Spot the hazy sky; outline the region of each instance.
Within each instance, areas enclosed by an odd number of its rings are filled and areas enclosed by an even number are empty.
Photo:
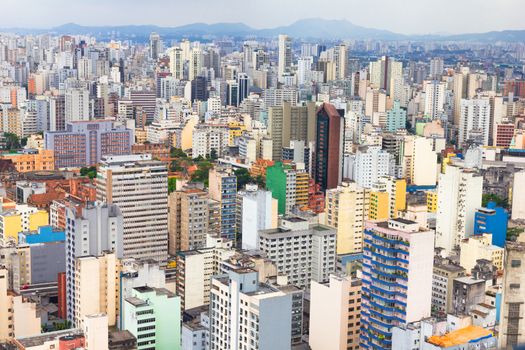
[[[24,0],[0,0],[1,27],[47,28],[70,22],[87,25],[154,24],[164,26],[175,26],[197,22],[213,23],[220,22],[242,22],[257,28],[266,28],[289,24],[298,19],[317,17],[329,19],[346,19],[358,25],[409,34],[482,32],[494,30],[513,29],[525,29],[525,0]]]

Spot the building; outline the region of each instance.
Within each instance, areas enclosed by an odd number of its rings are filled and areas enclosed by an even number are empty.
[[[511,214],[512,212],[511,218],[512,220],[525,219],[525,186],[521,186],[521,184],[525,183],[525,171],[522,171],[514,173],[514,177],[512,191],[512,207]]]
[[[430,81],[425,81],[423,85],[424,85],[425,97],[425,104],[424,113],[432,119],[438,119],[444,111],[445,94],[446,88],[446,83],[435,80]]]
[[[39,171],[54,170],[55,165],[54,154],[52,150],[37,149],[32,149],[28,150],[25,150],[19,153],[9,153],[0,155],[0,159],[11,160],[17,171],[20,173],[32,171]]]
[[[270,107],[268,110],[268,131],[272,141],[272,148],[273,152],[272,159],[275,161],[283,160],[283,148],[287,148],[291,146],[291,141],[304,141],[306,145],[315,140],[316,124],[316,110],[315,103],[310,102],[303,106],[296,106],[289,102],[285,101],[279,106]]]
[[[178,251],[194,250],[205,246],[209,223],[209,203],[208,193],[199,188],[193,188],[188,186],[182,190],[172,192],[169,196],[169,217],[168,221],[169,241],[169,253],[174,255]]]
[[[123,304],[123,313],[125,321],[125,329],[129,331],[137,340],[137,350],[156,349],[166,349],[181,350],[181,319],[180,298],[166,289],[143,286],[134,288],[131,297],[126,298]]]
[[[433,139],[423,137],[413,136],[411,137],[405,137],[403,148],[404,148],[403,157],[403,171],[410,184],[418,186],[436,186],[437,168],[437,154],[433,146]]]
[[[191,309],[203,305],[209,304],[211,277],[220,272],[221,263],[227,260],[235,254],[235,250],[232,247],[232,241],[219,240],[200,249],[178,252],[176,258],[176,290],[177,294],[181,299],[181,306],[182,310]]]
[[[326,208],[325,213],[325,225],[333,227],[337,230],[337,254],[352,254],[362,252],[364,223],[368,218],[368,213],[370,201],[370,190],[359,187],[355,182],[343,182],[340,186],[326,191],[326,198],[325,202]]]
[[[492,244],[492,235],[489,233],[484,233],[482,234],[474,235],[461,241],[460,244],[460,265],[470,274],[478,259],[485,259],[489,261],[500,271],[503,267],[503,260],[504,248]]]
[[[485,280],[479,279],[469,276],[465,276],[463,277],[459,277],[453,280],[452,309],[452,313],[455,315],[465,315],[471,311],[478,304],[484,302],[485,298],[486,283]]]
[[[422,319],[430,316],[431,308],[433,251],[432,244],[434,233],[420,228],[416,222],[402,219],[392,219],[388,221],[374,222],[367,222],[365,228],[364,243],[363,276],[360,345],[366,349],[371,348],[392,349],[392,328]]]
[[[436,217],[436,247],[442,247],[448,255],[454,248],[459,246],[460,241],[471,236],[474,232],[474,221],[476,210],[481,204],[483,177],[471,170],[453,166],[447,166],[445,174],[439,174],[438,201]]]
[[[335,272],[336,254],[336,230],[330,227],[318,224],[310,224],[307,220],[297,217],[289,217],[282,219],[278,228],[259,231],[259,248],[271,260],[276,264],[279,273],[287,275],[289,283],[302,288],[308,286],[311,280],[318,282],[324,282],[328,280],[331,273]]]
[[[503,349],[512,349],[517,345],[521,345],[525,343],[525,335],[522,330],[525,328],[525,292],[523,289],[525,285],[525,265],[523,260],[525,251],[525,237],[522,233],[517,242],[507,242],[505,250],[505,254],[503,286],[503,290],[501,304],[499,334],[499,347]]]
[[[232,240],[237,240],[235,226],[236,228],[236,208],[237,186],[237,178],[234,173],[232,168],[221,168],[217,167],[210,170],[209,175],[209,193],[210,199],[217,201],[220,207],[220,233],[221,237]]]
[[[360,349],[359,344],[361,304],[361,290],[362,280],[346,276],[341,276],[331,275],[328,283],[311,282],[310,292],[309,345],[312,350],[322,350],[326,349],[343,350],[356,350]]]
[[[153,259],[159,261],[167,260],[168,242],[168,192],[167,169],[165,163],[151,159],[151,155],[130,155],[128,156],[104,156],[99,167],[96,181],[97,191],[97,200],[117,205],[123,215],[123,257],[129,257]]]
[[[251,250],[258,248],[258,231],[267,229],[276,228],[278,223],[278,201],[272,197],[271,191],[259,190],[256,185],[247,185],[245,191],[238,192],[237,230],[241,235],[242,249]]]
[[[378,146],[360,146],[354,157],[352,159],[349,171],[353,180],[361,187],[366,188],[371,188],[373,184],[377,182],[380,177],[390,175],[391,171],[391,155],[387,151],[383,150]]]
[[[387,113],[387,121],[386,130],[389,132],[394,132],[401,129],[406,129],[407,115],[405,110],[400,107],[400,102],[396,100],[393,104],[393,106]]]
[[[461,111],[459,128],[458,143],[460,146],[464,146],[467,141],[472,141],[477,144],[485,146],[489,144],[490,126],[491,118],[490,120],[491,110],[489,99],[478,98],[469,100],[463,99],[461,102]]]
[[[90,121],[90,106],[89,91],[82,89],[73,88],[65,90],[65,97],[64,112],[65,122],[84,121]]]
[[[342,154],[344,127],[344,117],[340,115],[338,110],[331,104],[325,103],[318,109],[317,114],[315,152],[313,163],[313,172],[315,182],[319,184],[322,191],[337,187],[342,179]]]
[[[475,214],[474,235],[488,233],[492,234],[492,244],[503,248],[505,244],[507,231],[508,215],[507,211],[503,208],[499,207],[493,202],[489,202],[485,208],[478,208]]]
[[[282,215],[285,214],[290,214],[293,208],[296,204],[296,198],[297,172],[293,169],[291,165],[285,164],[281,162],[275,162],[275,164],[266,168],[266,188],[272,193],[272,197],[278,201],[278,214]]]
[[[96,204],[77,209],[68,207],[66,214],[66,242],[65,246],[66,256],[66,290],[67,316],[68,320],[76,324],[80,323],[83,316],[87,314],[103,312],[91,309],[83,314],[78,314],[78,303],[82,302],[76,298],[80,296],[85,300],[89,300],[88,292],[84,292],[79,296],[77,277],[81,276],[86,287],[90,287],[89,280],[90,276],[79,271],[82,261],[77,262],[77,258],[90,256],[96,259],[106,252],[114,252],[114,257],[107,256],[107,259],[103,257],[92,263],[102,265],[108,262],[107,269],[116,269],[116,259],[122,258],[123,252],[123,217],[118,207],[114,205]],[[114,324],[114,315],[110,322]],[[99,281],[104,279],[99,274]],[[109,262],[112,258],[114,262]]]
[[[213,276],[211,284],[210,309],[210,350],[245,349],[251,348],[263,350],[285,350],[291,348],[291,338],[293,326],[294,294],[278,288],[258,282],[257,272],[250,269],[236,269],[224,275]]]
[[[433,268],[432,283],[432,316],[439,317],[443,317],[448,313],[453,312],[453,283],[454,279],[465,276],[465,269],[458,265],[452,263],[445,259],[442,261],[435,259]]]
[[[85,317],[89,315],[102,313],[107,315],[107,322],[109,326],[115,326],[118,313],[118,287],[119,261],[116,257],[116,253],[104,253],[103,255],[97,256],[83,256],[75,258],[74,263],[74,286],[69,286],[72,291],[72,299],[74,302],[70,304],[72,308],[72,322],[76,328],[84,328]]]
[[[132,130],[127,129],[123,126],[117,126],[111,121],[88,121],[82,122],[67,123],[64,131],[45,132],[45,149],[54,152],[54,168],[69,168],[84,167],[98,164],[101,160],[103,156],[131,154],[131,147],[134,142]]]
[[[209,328],[210,330],[209,308],[206,304],[205,308],[200,307],[190,310],[183,315],[185,316],[191,312],[192,318],[183,322],[182,327],[182,350],[207,350],[210,346],[210,335]],[[193,316],[196,312],[197,314]]]
[[[49,214],[44,210],[39,210],[38,208],[24,204],[17,204],[15,209],[9,209],[0,213],[0,238],[7,241],[8,240],[19,241],[18,234],[22,232],[36,231],[41,226],[45,226],[49,225]]]
[[[283,77],[286,73],[290,72],[292,65],[293,56],[292,51],[292,42],[291,38],[286,35],[281,34],[278,38],[278,79],[280,83],[284,80]]]

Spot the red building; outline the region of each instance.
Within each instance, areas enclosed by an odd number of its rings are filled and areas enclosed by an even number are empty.
[[[85,341],[85,337],[82,335],[70,335],[59,338],[59,346],[58,350],[71,350],[80,348],[84,348],[86,346]]]
[[[325,208],[325,194],[320,190],[320,186],[312,179],[310,179],[309,182],[308,204],[308,208],[317,214],[324,212]]]
[[[496,135],[495,146],[508,148],[510,145],[514,136],[515,127],[514,124],[497,124]]]
[[[510,81],[506,81],[504,87],[504,91],[503,95],[506,96],[510,93],[513,93],[515,97],[525,98],[525,80],[512,80]]]
[[[58,275],[57,281],[58,295],[58,307],[57,316],[62,319],[66,319],[67,317],[67,312],[66,289],[66,276],[65,272],[60,272]]]

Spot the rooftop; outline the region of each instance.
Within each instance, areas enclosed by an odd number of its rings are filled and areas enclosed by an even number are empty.
[[[468,326],[446,334],[442,336],[432,336],[428,338],[427,342],[434,345],[438,346],[442,348],[448,348],[450,347],[477,341],[488,336],[493,336],[492,332],[488,330],[481,327],[475,326]]]

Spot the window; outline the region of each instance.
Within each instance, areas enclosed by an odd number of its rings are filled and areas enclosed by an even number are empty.
[[[521,260],[512,260],[511,262],[511,266],[512,268],[516,268],[521,266]]]

